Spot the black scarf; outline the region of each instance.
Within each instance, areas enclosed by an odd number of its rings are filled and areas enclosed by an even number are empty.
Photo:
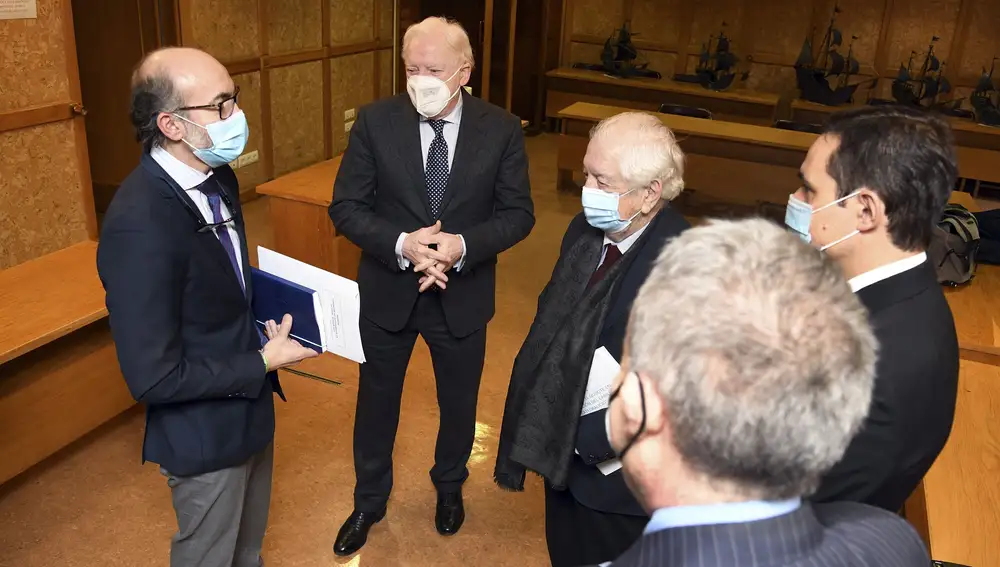
[[[546,478],[554,487],[561,488],[565,485],[574,449],[578,423],[592,360],[615,284],[626,272],[635,254],[627,254],[611,267],[603,279],[587,289],[588,283],[596,268],[603,248],[603,232],[588,230],[558,259],[552,278],[539,297],[538,311],[527,336],[514,362],[502,423],[494,479],[501,488],[523,491],[525,472],[529,469]]]

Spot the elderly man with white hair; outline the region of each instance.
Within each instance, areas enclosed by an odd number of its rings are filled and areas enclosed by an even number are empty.
[[[539,298],[537,314],[514,365],[505,408],[494,479],[503,488],[522,491],[526,470],[534,471],[545,478],[546,538],[553,567],[572,566],[609,560],[619,555],[640,536],[648,517],[626,486],[609,442],[606,426],[606,392],[603,405],[593,405],[594,392],[606,391],[615,373],[604,370],[621,358],[623,338],[631,304],[664,243],[690,227],[687,221],[667,204],[683,190],[684,156],[671,131],[654,115],[642,113],[623,113],[605,120],[594,128],[583,164],[587,180],[582,192],[583,211],[568,226],[552,276]]]
[[[616,567],[911,567],[931,564],[918,534],[902,518],[888,511],[858,503],[811,504],[802,500],[818,488],[822,478],[841,458],[869,411],[875,379],[877,344],[864,304],[854,295],[838,265],[775,224],[759,219],[710,223],[687,231],[664,249],[635,300],[628,328],[625,357],[611,393],[610,422],[612,444],[622,461],[626,482],[652,517],[638,543],[610,564]]]
[[[520,119],[463,91],[474,64],[468,36],[458,23],[432,17],[409,28],[403,38],[402,54],[407,76],[407,94],[381,100],[360,109],[338,172],[329,214],[337,230],[362,249],[358,277],[361,299],[360,331],[367,362],[361,365],[354,429],[355,509],[339,532],[333,549],[337,555],[351,555],[365,544],[370,527],[384,517],[392,485],[392,454],[399,417],[403,381],[417,336],[421,335],[430,349],[437,387],[440,422],[431,479],[438,493],[435,524],[442,536],[457,533],[465,518],[461,489],[469,473],[466,465],[474,443],[478,394],[485,354],[487,325],[494,313],[497,255],[526,237],[535,223]]]

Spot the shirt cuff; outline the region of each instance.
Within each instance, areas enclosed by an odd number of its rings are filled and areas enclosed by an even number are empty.
[[[458,262],[454,266],[457,272],[461,270],[465,263],[467,252],[466,243],[462,235],[458,235],[461,241],[462,245],[462,255]]]
[[[611,443],[611,438],[610,415],[610,405],[605,412],[605,424],[606,434],[609,446],[613,447]]]
[[[407,235],[405,232],[401,232],[397,240],[395,247],[395,252],[397,260],[398,265],[401,270],[405,270],[409,268],[410,263],[408,259],[403,256],[402,251],[403,243]]]

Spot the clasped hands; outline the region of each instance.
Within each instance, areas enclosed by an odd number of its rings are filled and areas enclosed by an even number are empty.
[[[457,235],[441,232],[441,224],[438,220],[434,225],[409,233],[404,239],[402,247],[403,256],[411,262],[414,272],[419,272],[424,274],[419,281],[419,290],[421,294],[435,284],[442,290],[447,288],[448,277],[446,273],[461,259],[463,252],[462,239]]]

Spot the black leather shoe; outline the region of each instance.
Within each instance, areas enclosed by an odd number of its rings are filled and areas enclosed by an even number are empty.
[[[366,543],[369,530],[374,524],[380,522],[385,516],[386,512],[384,508],[381,512],[377,513],[354,511],[339,530],[334,546],[334,553],[338,556],[348,556],[357,552]]]
[[[438,498],[436,512],[435,523],[437,531],[442,535],[447,536],[457,534],[464,521],[465,515],[461,491],[448,493],[439,493]]]

